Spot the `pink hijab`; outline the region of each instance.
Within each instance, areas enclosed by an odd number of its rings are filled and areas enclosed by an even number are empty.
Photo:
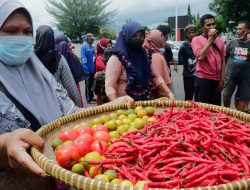
[[[143,48],[147,48],[148,49],[153,53],[160,52],[159,48],[164,48],[166,42],[165,42],[163,34],[158,30],[152,30],[147,33],[146,32],[146,36],[143,44]]]

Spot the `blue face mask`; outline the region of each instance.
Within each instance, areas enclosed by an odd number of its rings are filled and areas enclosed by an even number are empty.
[[[165,50],[165,48],[161,48],[159,49],[162,54],[164,54]]]
[[[33,52],[33,37],[29,36],[0,36],[0,59],[4,64],[13,66],[22,65],[27,62],[27,61],[31,56]]]

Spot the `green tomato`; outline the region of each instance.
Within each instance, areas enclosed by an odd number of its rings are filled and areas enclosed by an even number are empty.
[[[128,128],[130,129],[127,130],[127,132],[138,131],[138,129],[136,127],[132,126]]]
[[[110,182],[111,181],[116,178],[118,177],[118,175],[116,171],[112,170],[106,170],[103,174],[109,177]]]
[[[53,139],[51,144],[53,149],[55,150],[58,146],[62,145],[63,143],[59,138],[55,138]]]
[[[126,185],[132,187],[133,187],[133,183],[131,181],[127,180],[123,180],[120,185]]]
[[[109,121],[110,119],[111,118],[107,115],[103,115],[100,117],[103,123],[105,123]]]
[[[102,169],[100,168],[98,168],[96,176],[95,173],[96,167],[95,166],[91,166],[89,170],[89,174],[91,178],[93,178],[98,175],[101,174],[102,174]]]
[[[118,133],[122,135],[123,134],[127,132],[130,127],[130,125],[126,124],[124,125],[118,126],[117,131],[120,132]]]
[[[117,119],[118,117],[119,116],[115,113],[110,113],[109,115],[110,119]]]
[[[110,131],[109,134],[111,137],[112,138],[119,139],[120,137],[120,135],[118,131]]]
[[[142,129],[144,126],[146,122],[145,120],[144,122],[144,120],[140,118],[136,118],[134,122],[134,127],[137,129]]]
[[[118,109],[115,113],[118,115],[126,115],[126,111],[121,109],[119,111]]]
[[[75,173],[79,174],[83,174],[84,169],[84,165],[81,163],[77,163],[73,165],[71,169],[72,172]]]
[[[92,152],[91,152],[85,155],[84,157],[84,161],[87,162],[97,160],[95,161],[102,160],[101,154],[98,152],[94,151]]]
[[[94,118],[91,122],[92,126],[100,124],[104,123],[103,122],[101,118]]]
[[[137,184],[136,182],[135,187],[144,187],[144,184],[149,182],[145,181],[137,181]]]
[[[128,109],[126,112],[128,113],[125,115],[134,114],[135,113],[134,109]]]
[[[99,180],[105,182],[109,182],[109,177],[105,175],[101,174],[98,175],[94,177],[95,180]]]
[[[108,129],[112,131],[117,129],[117,124],[115,120],[113,119],[109,121],[104,124]]]
[[[141,106],[137,106],[134,111],[135,111],[136,114],[139,110],[143,110],[143,107]]]
[[[125,115],[119,115],[118,118],[118,120],[122,120],[127,118],[127,116]]]
[[[137,112],[137,117],[142,118],[143,116],[147,116],[147,112],[143,109],[139,110]]]
[[[72,141],[68,140],[69,141],[66,141],[62,144],[68,146],[72,145]]]
[[[146,114],[153,115],[155,112],[155,108],[151,106],[146,107],[144,110],[148,113]]]
[[[122,181],[119,179],[114,179],[110,182],[113,184],[117,184],[117,185],[121,184]]]
[[[128,115],[128,119],[131,119],[129,120],[134,121],[137,117],[137,115],[133,113],[131,113]]]

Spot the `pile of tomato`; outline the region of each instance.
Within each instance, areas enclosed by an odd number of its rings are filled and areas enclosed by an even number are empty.
[[[56,160],[60,166],[73,172],[79,174],[92,178],[116,184],[120,184],[131,185],[132,183],[126,179],[118,179],[118,173],[114,170],[104,170],[89,163],[92,161],[102,161],[106,160],[104,154],[112,144],[124,134],[142,129],[146,123],[154,121],[155,117],[151,117],[156,110],[152,107],[144,107],[139,106],[134,109],[130,109],[124,110],[120,109],[115,112],[97,117],[88,122],[83,122],[79,125],[77,125],[72,128],[66,128],[61,131],[57,137],[53,139],[51,144],[55,152]],[[141,186],[145,183],[140,182],[140,180],[136,186]]]

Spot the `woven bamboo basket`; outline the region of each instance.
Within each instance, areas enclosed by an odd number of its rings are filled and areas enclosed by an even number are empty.
[[[50,144],[51,140],[58,135],[62,128],[67,127],[71,127],[80,123],[89,121],[94,118],[105,113],[114,111],[120,109],[125,109],[127,108],[126,104],[110,104],[96,107],[86,108],[84,111],[63,117],[39,129],[37,133],[45,139],[45,148],[43,152],[40,152],[37,148],[32,147],[31,154],[36,163],[45,171],[54,178],[64,182],[70,186],[78,189],[91,190],[138,190],[143,188],[124,186],[108,183],[103,182],[88,178],[71,172],[59,166],[55,160],[54,152]],[[250,179],[238,181],[232,183],[209,187],[205,187],[182,189],[183,190],[250,190]],[[225,113],[229,116],[245,122],[250,123],[250,114],[243,113],[232,109],[208,104],[200,103],[201,106],[209,109],[210,110],[216,110]],[[152,101],[139,101],[135,103],[135,106],[152,106],[156,107],[158,112],[164,109],[171,108],[172,102],[168,100],[154,100]],[[183,108],[194,107],[193,103],[177,100],[174,104],[174,108]]]

